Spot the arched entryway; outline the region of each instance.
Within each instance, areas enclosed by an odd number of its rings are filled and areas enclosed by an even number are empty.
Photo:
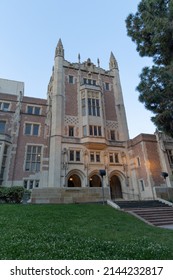
[[[122,197],[122,192],[121,183],[119,177],[117,175],[113,175],[110,180],[110,184],[111,198],[112,199],[122,198],[123,196]]]
[[[101,180],[99,176],[97,175],[92,175],[89,179],[89,183],[90,187],[101,187]]]
[[[68,179],[68,187],[81,187],[81,181],[80,177],[76,174],[71,175]]]

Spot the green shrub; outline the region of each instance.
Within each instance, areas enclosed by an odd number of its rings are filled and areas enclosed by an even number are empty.
[[[19,186],[16,186],[12,187],[0,187],[0,202],[9,203],[21,203],[23,197],[25,192],[25,189],[23,187]]]

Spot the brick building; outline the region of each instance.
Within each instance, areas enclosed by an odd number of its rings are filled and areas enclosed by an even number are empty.
[[[101,200],[104,194],[105,199],[111,198],[138,199],[150,199],[155,196],[154,187],[166,184],[161,175],[162,171],[172,174],[173,154],[173,141],[160,134],[153,135],[141,134],[133,139],[129,139],[127,123],[121,87],[117,62],[113,54],[110,55],[109,70],[102,69],[98,59],[97,66],[89,59],[81,63],[79,54],[77,63],[71,63],[65,60],[62,42],[59,40],[55,53],[54,65],[48,88],[47,99],[24,97],[24,83],[0,79],[0,184],[6,186],[20,185],[32,190],[32,201],[36,203],[95,201]],[[105,170],[103,181],[99,170]],[[170,175],[167,184],[171,186]]]

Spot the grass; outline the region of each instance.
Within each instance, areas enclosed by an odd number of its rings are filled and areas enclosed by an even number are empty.
[[[173,260],[173,231],[150,226],[130,215],[116,210],[106,205],[97,205],[93,204],[75,205],[10,205],[0,204],[0,259],[31,260],[46,260],[67,259],[72,260],[87,259],[115,259],[119,260],[128,259],[133,260],[168,259]]]

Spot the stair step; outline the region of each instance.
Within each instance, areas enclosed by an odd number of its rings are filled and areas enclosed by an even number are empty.
[[[173,225],[173,207],[166,204],[160,201],[156,200],[149,200],[145,201],[114,201],[120,208],[127,212],[136,214],[138,216],[152,224],[156,226],[167,225]]]

